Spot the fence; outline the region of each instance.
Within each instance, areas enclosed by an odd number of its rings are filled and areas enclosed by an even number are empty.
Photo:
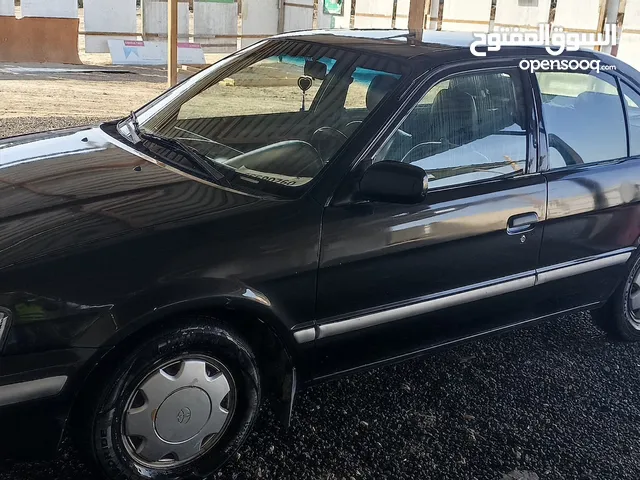
[[[410,0],[179,0],[179,38],[200,43],[212,52],[231,52],[279,32],[316,28],[407,28]],[[452,31],[488,31],[495,28],[520,26],[535,29],[539,23],[551,21],[570,31],[583,32],[597,32],[603,26],[605,0],[558,0],[552,4],[552,0],[445,0],[426,0],[429,19],[425,28]],[[167,0],[84,0],[84,32],[87,53],[108,52],[107,39],[166,39],[167,21]],[[619,57],[640,68],[640,0],[621,1],[622,35],[618,52]],[[26,18],[51,18],[77,20],[79,15],[78,0],[21,0],[22,15]],[[14,16],[14,0],[0,0],[0,19]],[[74,29],[74,23],[70,22],[65,28]]]
[[[640,0],[627,0],[626,8],[624,13],[623,36],[623,40],[619,48],[618,55],[619,57],[632,65],[636,68],[640,69]]]
[[[78,52],[78,35],[79,25],[77,0],[21,0],[22,19],[15,18],[15,5],[13,0],[0,0],[0,61],[13,62],[29,62],[80,63]]]

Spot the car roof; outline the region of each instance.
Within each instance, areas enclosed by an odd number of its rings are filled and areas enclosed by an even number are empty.
[[[354,48],[364,50],[371,50],[381,53],[393,54],[399,57],[410,58],[424,54],[468,48],[473,40],[473,34],[464,32],[449,32],[425,31],[421,42],[416,42],[415,37],[407,30],[355,29],[351,30],[319,30],[291,32],[278,35],[273,38],[283,38],[307,41],[335,46]]]
[[[474,41],[479,39],[471,32],[456,32],[424,30],[420,41],[416,41],[415,34],[408,30],[394,29],[389,30],[375,29],[353,29],[351,30],[315,30],[291,32],[280,34],[274,37],[307,41],[339,47],[345,47],[395,56],[399,58],[412,59],[440,59],[444,56],[471,57],[469,48]],[[499,51],[490,54],[494,58],[501,55],[508,56],[533,54],[549,56],[543,46],[512,45],[504,47]],[[581,49],[579,55],[604,60],[610,56],[591,50],[585,50]]]

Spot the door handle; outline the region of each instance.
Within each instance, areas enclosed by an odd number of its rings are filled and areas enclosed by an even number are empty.
[[[530,212],[528,213],[511,216],[508,220],[507,225],[507,233],[510,235],[514,235],[523,233],[532,230],[539,221],[538,215],[534,212]]]

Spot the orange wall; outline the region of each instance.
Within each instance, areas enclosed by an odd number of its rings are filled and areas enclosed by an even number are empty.
[[[47,18],[29,17],[18,19],[14,17],[0,16],[0,62],[20,62],[81,64],[78,54],[78,43],[79,19],[57,18]]]

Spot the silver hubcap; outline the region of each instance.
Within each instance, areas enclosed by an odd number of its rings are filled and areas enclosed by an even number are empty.
[[[636,274],[631,284],[629,294],[629,310],[631,311],[633,319],[635,323],[640,324],[640,269]]]
[[[223,364],[210,357],[199,356],[176,359],[163,365],[145,377],[136,388],[127,403],[122,432],[127,449],[132,457],[142,464],[154,467],[172,467],[189,461],[203,454],[213,446],[225,431],[235,409],[235,388],[231,374]]]

